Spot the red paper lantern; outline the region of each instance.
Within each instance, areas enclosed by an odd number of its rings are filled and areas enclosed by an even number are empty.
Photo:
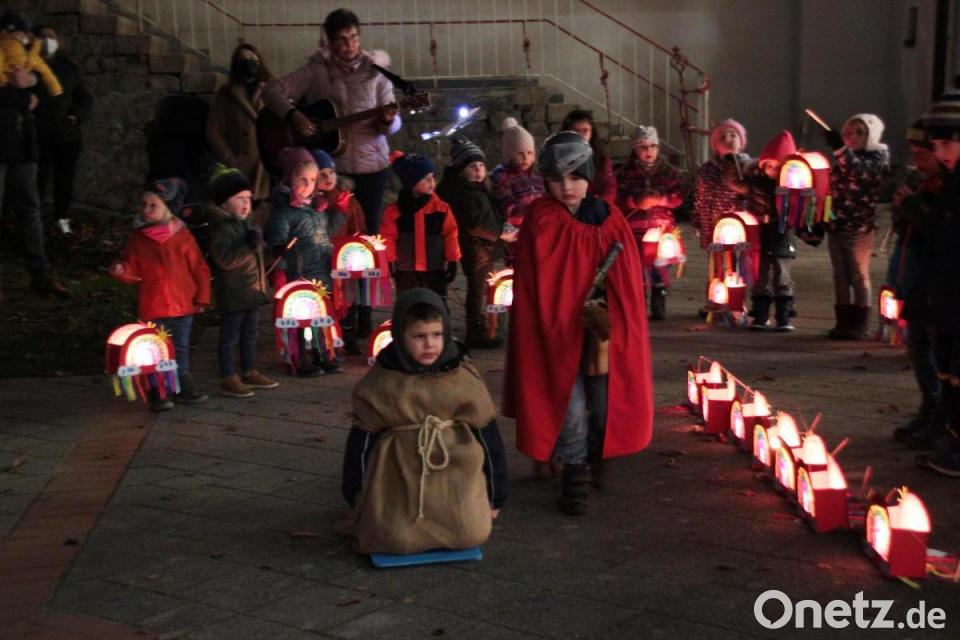
[[[917,495],[903,487],[891,491],[882,503],[872,505],[868,510],[866,524],[866,544],[871,556],[878,562],[885,573],[892,577],[917,578],[926,576],[927,543],[931,529],[931,523],[926,507]]]
[[[706,371],[695,371],[692,367],[688,367],[687,380],[687,399],[690,407],[698,417],[702,417],[702,410],[700,407],[703,388],[718,388],[725,385],[724,381],[723,370],[719,362],[714,361]]]
[[[906,322],[900,318],[904,303],[897,298],[893,289],[888,286],[882,286],[879,292],[878,306],[880,318],[880,338],[892,346],[898,346],[903,343],[906,327]]]
[[[778,214],[781,220],[781,228],[809,230],[816,224],[830,220],[829,183],[830,163],[823,154],[816,152],[803,152],[787,156],[780,170],[776,195]]]
[[[641,245],[641,255],[644,266],[649,267],[664,267],[675,264],[680,264],[686,261],[685,249],[678,231],[674,230],[667,231],[659,227],[654,227],[647,230],[644,234]]]
[[[390,306],[392,301],[388,262],[385,245],[381,236],[368,236],[354,235],[335,240],[331,275],[333,280],[333,305],[339,317],[343,317],[352,305],[357,304],[377,307]]]
[[[799,509],[807,522],[816,532],[825,532],[840,528],[848,528],[847,484],[844,474],[835,460],[825,449],[823,442],[818,436],[809,435],[804,442],[796,483],[796,496]]]
[[[770,408],[763,394],[758,391],[753,394],[752,402],[746,403],[734,402],[731,408],[731,434],[737,441],[744,452],[752,452],[752,437],[755,426],[760,424],[769,425],[773,424],[774,420],[770,413]]]
[[[380,351],[393,341],[392,332],[391,333],[392,324],[392,320],[387,320],[380,324],[370,337],[368,341],[368,350],[367,357],[368,365],[373,366]]]
[[[703,388],[701,395],[701,409],[706,433],[713,434],[723,434],[729,430],[732,404],[737,400],[736,386],[733,379],[728,379],[725,385],[712,388]]]
[[[507,317],[509,309],[512,305],[513,295],[513,276],[514,272],[512,268],[506,268],[488,275],[487,282],[487,304],[485,309],[487,318],[487,333],[489,337],[496,337],[505,326],[500,319]]]
[[[326,352],[328,358],[332,360],[335,356],[335,349],[343,347],[342,332],[336,319],[333,315],[329,295],[322,283],[300,279],[290,282],[274,294],[274,323],[276,332],[278,352],[287,364],[295,369],[301,347],[298,332],[302,331],[303,341],[306,347]]]
[[[134,401],[138,395],[145,401],[151,388],[157,390],[161,398],[179,392],[179,386],[173,341],[170,334],[152,323],[132,323],[117,328],[109,336],[106,344],[105,365],[106,373],[111,375],[115,395],[125,395],[129,401]]]
[[[781,412],[778,416],[777,423],[777,433],[779,444],[774,453],[773,476],[775,481],[774,487],[784,491],[791,499],[795,498],[797,461],[800,453],[802,442],[794,420],[789,414]]]

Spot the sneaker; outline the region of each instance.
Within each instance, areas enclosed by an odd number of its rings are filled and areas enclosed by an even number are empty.
[[[305,363],[298,366],[295,374],[299,377],[314,377],[325,374],[323,370],[309,363]]]
[[[248,386],[244,382],[238,375],[235,374],[230,376],[224,377],[221,381],[220,387],[221,395],[228,397],[239,398],[244,398],[254,396],[254,391]]]
[[[148,399],[150,410],[156,413],[172,410],[174,408],[174,404],[169,396],[166,398],[161,398],[158,392],[151,389]]]
[[[341,369],[340,364],[335,361],[329,361],[325,360],[321,362],[320,366],[324,374],[334,374],[342,372],[342,367]]]
[[[920,415],[915,417],[905,424],[897,427],[893,431],[893,437],[897,442],[907,443],[910,436],[921,431],[929,425],[929,420],[926,416]]]
[[[932,450],[936,447],[936,443],[943,438],[949,436],[942,422],[937,421],[933,421],[905,437],[908,448],[919,450]]]
[[[181,391],[173,396],[174,402],[181,404],[201,404],[207,402],[208,396],[198,391],[195,387],[192,379],[188,374],[180,375],[180,387]]]
[[[255,370],[251,370],[251,371],[241,374],[240,379],[246,386],[252,389],[270,389],[278,387],[279,383],[269,378]]]
[[[942,475],[960,478],[960,449],[955,448],[953,451],[942,454],[936,454],[926,457],[926,467]]]

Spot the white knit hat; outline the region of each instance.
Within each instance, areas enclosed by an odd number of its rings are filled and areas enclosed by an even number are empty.
[[[880,142],[885,126],[883,122],[878,116],[868,113],[860,113],[852,116],[846,121],[841,129],[845,128],[852,122],[858,120],[864,123],[868,131],[868,138],[865,147],[865,151],[887,151],[889,147],[885,144]]]
[[[535,150],[534,140],[532,135],[518,123],[516,119],[512,117],[507,117],[502,121],[501,149],[503,161],[507,161],[519,151]]]
[[[659,144],[658,131],[654,126],[641,126],[643,125],[637,127],[631,136],[631,142],[633,146],[635,146],[643,142],[648,142],[657,145]]]

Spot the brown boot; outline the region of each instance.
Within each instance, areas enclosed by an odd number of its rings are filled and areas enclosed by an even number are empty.
[[[48,273],[34,278],[31,283],[31,288],[37,293],[43,295],[52,295],[63,299],[71,297],[68,289],[62,285],[52,273]]]
[[[245,384],[237,374],[222,378],[220,386],[221,391],[221,395],[229,397],[240,398],[252,397],[254,394],[253,390]]]
[[[252,389],[271,389],[279,386],[279,383],[258,372],[257,370],[252,370],[245,373],[241,374],[240,379],[243,384]]]

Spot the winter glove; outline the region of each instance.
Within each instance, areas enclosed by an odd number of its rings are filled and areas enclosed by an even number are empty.
[[[253,250],[256,250],[263,245],[263,236],[261,230],[256,227],[252,227],[247,231],[246,242]]]
[[[280,289],[287,284],[287,277],[285,271],[277,270],[272,273],[270,277],[272,286],[273,286],[275,292],[280,290]]]
[[[314,195],[312,200],[311,205],[314,211],[318,212],[322,212],[327,210],[329,206],[329,202],[325,195],[319,192]]]
[[[834,130],[824,130],[823,132],[824,138],[828,146],[830,146],[834,151],[838,150],[844,146],[843,138],[840,133]]]
[[[447,283],[452,283],[456,277],[457,271],[457,262],[453,261],[449,261],[446,266],[445,271],[445,278]]]
[[[353,196],[353,192],[344,190],[339,193],[335,201],[335,205],[337,209],[343,211],[347,211],[349,204],[350,200]]]

